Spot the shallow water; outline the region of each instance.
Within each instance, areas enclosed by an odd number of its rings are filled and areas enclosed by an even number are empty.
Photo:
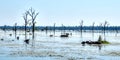
[[[55,35],[55,37],[49,37],[50,34],[53,34],[53,32],[49,32],[46,34],[45,32],[37,31],[36,30],[35,35],[34,42],[31,35],[27,34],[27,39],[30,39],[30,44],[26,44],[24,41],[25,39],[24,35],[25,37],[24,31],[17,31],[17,36],[21,37],[20,38],[19,40],[16,39],[13,31],[9,31],[3,32],[5,31],[0,31],[0,39],[1,39],[5,39],[3,41],[1,40],[0,43],[0,60],[15,60],[16,58],[20,60],[52,60],[119,60],[120,58],[120,47],[119,49],[120,43],[120,35],[119,33],[116,37],[115,34],[116,33],[106,33],[106,40],[110,42],[112,44],[92,45],[88,45],[82,46],[81,42],[83,41],[92,40],[97,41],[97,40],[100,34],[104,39],[104,35],[101,33],[94,33],[94,37],[91,32],[85,32],[82,34],[82,38],[80,32],[70,31],[68,32],[73,34],[71,36],[67,38],[63,38],[59,37],[61,33],[60,31],[57,31]],[[9,36],[9,34],[12,34],[12,36]],[[32,42],[32,40],[33,41],[33,45]]]

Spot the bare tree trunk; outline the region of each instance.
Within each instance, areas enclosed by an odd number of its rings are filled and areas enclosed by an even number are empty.
[[[83,27],[82,24],[80,28],[81,36],[82,38],[82,31]]]
[[[83,30],[82,32],[83,28],[83,19],[80,24],[80,28],[81,36],[82,39],[82,34]]]
[[[54,24],[54,37],[55,35],[55,22]]]
[[[34,37],[35,28],[35,24],[34,22],[32,27],[33,39]]]
[[[104,36],[104,40],[106,40],[106,34],[105,36],[106,30],[106,26],[108,22],[106,20],[103,27]]]
[[[96,23],[93,22],[92,31],[92,35],[94,41],[94,24]]]
[[[17,24],[16,22],[15,24],[14,30],[15,32],[15,37],[16,39],[17,31],[17,26],[16,28]]]
[[[118,28],[116,26],[115,30],[116,32],[115,36],[117,37],[117,35],[119,32],[118,33]]]
[[[106,31],[105,32],[106,29],[105,24],[103,28],[104,28],[104,41],[106,39],[105,35]]]
[[[35,49],[35,23],[33,23],[32,30],[32,35],[33,33],[32,38],[32,49]]]
[[[45,30],[46,36],[48,33],[48,27],[46,25]]]
[[[27,38],[27,34],[26,29],[27,31],[26,26],[25,24],[25,26],[25,41]]]
[[[26,28],[27,24],[25,24],[25,41],[27,38],[27,31],[26,33],[27,30],[27,26]]]

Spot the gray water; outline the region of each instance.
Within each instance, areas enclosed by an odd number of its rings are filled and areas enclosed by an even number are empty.
[[[80,32],[70,31],[67,33],[72,33],[72,37],[71,35],[67,38],[63,38],[59,37],[61,33],[61,31],[57,31],[55,35],[55,37],[50,37],[49,35],[53,34],[53,32],[48,32],[46,35],[46,32],[37,31],[35,32],[34,45],[32,43],[33,40],[32,37],[33,36],[28,33],[27,35],[27,39],[30,39],[30,44],[26,44],[24,41],[25,39],[24,35],[25,37],[24,31],[17,31],[17,36],[21,37],[20,38],[19,40],[16,39],[13,31],[9,31],[3,32],[5,31],[0,31],[0,39],[5,39],[2,41],[0,41],[0,60],[15,60],[16,58],[20,60],[28,60],[26,59],[33,60],[65,60],[120,60],[120,39],[120,34],[118,33],[117,37],[115,34],[117,33],[112,33],[110,32],[105,34],[105,39],[110,42],[110,44],[92,45],[88,45],[82,46],[81,42],[83,41],[87,41],[89,40],[93,41],[97,41],[97,40],[100,34],[104,39],[104,37],[103,33],[94,33],[94,37],[91,32],[85,32],[82,34],[82,38]],[[11,34],[12,34],[12,36],[8,35]]]

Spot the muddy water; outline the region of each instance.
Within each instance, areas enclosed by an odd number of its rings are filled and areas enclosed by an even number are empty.
[[[13,31],[7,31],[6,33],[2,31],[0,31],[0,39],[4,39],[2,40],[0,40],[0,57],[4,59],[7,57],[9,57],[9,58],[5,60],[7,60],[11,58],[18,57],[20,59],[24,60],[23,57],[25,58],[27,57],[28,59],[35,60],[32,58],[38,58],[42,60],[41,58],[45,58],[47,60],[120,60],[120,39],[120,35],[115,36],[115,33],[107,33],[105,39],[111,43],[112,44],[96,45],[87,45],[83,46],[81,45],[81,41],[92,40],[96,41],[97,40],[99,35],[102,35],[103,39],[104,37],[102,33],[95,33],[93,38],[92,33],[83,33],[82,37],[81,37],[79,32],[69,32],[72,33],[72,34],[73,35],[68,38],[63,38],[59,37],[61,33],[60,31],[57,31],[55,37],[49,37],[50,34],[54,34],[51,32],[50,32],[47,34],[44,32],[39,31],[35,32],[34,45],[32,45],[32,40],[33,42],[32,35],[28,33],[27,35],[27,39],[30,39],[30,43],[28,44],[27,45],[24,41],[25,39],[25,35],[23,31],[18,31],[17,34],[20,38],[19,40],[16,39]],[[11,34],[12,34],[12,36],[8,35]]]

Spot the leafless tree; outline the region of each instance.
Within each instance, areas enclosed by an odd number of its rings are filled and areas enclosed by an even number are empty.
[[[93,22],[92,27],[92,35],[94,38],[94,26],[95,22]]]
[[[55,35],[55,27],[56,23],[54,23],[54,37]]]
[[[101,28],[103,28],[102,25],[104,24],[100,23],[99,28],[100,26],[99,31],[99,36],[100,34],[101,33],[103,29]]]
[[[36,14],[36,11],[32,8],[30,8],[28,12],[27,10],[27,12],[31,18],[32,20],[32,27],[33,39],[34,37],[35,25],[36,21],[35,23],[35,20],[39,13],[37,12]]]
[[[23,16],[23,18],[25,22],[25,33],[26,33],[28,21],[28,15],[27,11],[26,11]]]
[[[32,48],[34,51],[35,47],[35,42],[34,37],[35,27],[36,21],[35,20],[39,13],[37,12],[36,14],[36,11],[32,8],[31,8],[27,11],[29,18],[30,16],[30,18],[32,22],[31,21],[32,27]]]
[[[27,35],[26,34],[28,33],[26,32],[27,30],[28,19],[28,12],[26,11],[23,16],[23,18],[25,22],[25,41],[27,39]]]
[[[104,40],[106,40],[105,36],[106,30],[106,25],[109,23],[106,21],[105,20],[103,29],[104,35]]]
[[[65,27],[62,23],[62,26],[63,34],[65,34]]]
[[[16,39],[17,31],[17,23],[15,23],[14,28],[15,33],[15,37]]]
[[[81,36],[82,38],[82,34],[83,26],[83,21],[82,19],[80,23],[80,28]]]
[[[46,36],[48,33],[48,25],[47,27],[46,25],[45,30]]]
[[[115,29],[116,33],[115,36],[117,37],[118,32],[119,34],[118,27],[116,25]]]

